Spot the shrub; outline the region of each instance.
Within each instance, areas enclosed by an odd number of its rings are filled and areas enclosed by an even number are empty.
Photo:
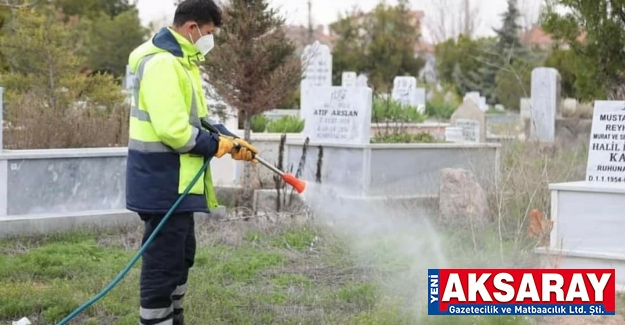
[[[426,115],[434,117],[440,119],[450,119],[455,110],[456,110],[457,106],[452,103],[448,103],[443,101],[428,101],[426,104]]]
[[[376,123],[395,122],[402,122],[421,123],[428,117],[418,111],[417,107],[409,106],[405,106],[398,102],[389,98],[378,97],[374,101],[372,116],[372,122]]]
[[[452,84],[444,84],[441,86],[433,86],[429,92],[430,96],[428,101],[426,104],[426,113],[427,115],[437,119],[446,120],[450,119],[453,113],[462,103],[462,98],[457,93],[456,86]]]
[[[268,132],[275,133],[299,133],[303,131],[305,125],[305,121],[295,116],[284,116],[279,119],[274,121],[270,121],[267,126]]]
[[[66,108],[51,109],[39,93],[29,92],[12,96],[6,103],[5,112],[14,122],[8,121],[4,133],[5,148],[10,149],[88,148],[93,147],[113,147],[126,146],[128,138],[128,122],[129,106],[122,103],[110,103],[105,109],[98,107],[93,103],[86,103],[79,108]]]
[[[4,116],[7,126],[5,142],[6,148],[23,149],[74,148],[120,146],[127,144],[128,105],[125,104],[125,95],[113,76],[99,73],[87,74],[84,68],[88,66],[86,58],[77,51],[76,42],[76,30],[68,27],[60,16],[42,6],[35,11],[28,8],[11,11],[11,29],[5,29],[0,41],[0,53],[7,62],[11,62],[11,70],[0,73],[0,83],[5,90],[5,107]],[[46,51],[33,51],[40,48]]]
[[[260,115],[256,115],[251,118],[251,130],[256,133],[260,133],[265,132],[269,119],[265,116],[262,114],[258,114]]]

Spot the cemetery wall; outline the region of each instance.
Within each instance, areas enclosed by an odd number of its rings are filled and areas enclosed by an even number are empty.
[[[66,149],[5,151],[0,154],[0,187],[0,215],[23,215],[43,213],[63,213],[90,210],[113,210],[125,208],[125,198],[124,194],[125,178],[126,148],[98,148],[94,149]]]
[[[437,196],[440,188],[439,179],[441,169],[448,168],[461,168],[473,172],[483,188],[490,188],[495,184],[499,169],[499,145],[424,145],[384,145],[372,147],[371,156],[369,190],[365,193],[370,196],[400,195],[419,196]]]

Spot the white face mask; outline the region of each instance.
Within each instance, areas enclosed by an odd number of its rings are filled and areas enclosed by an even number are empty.
[[[202,54],[202,55],[206,56],[214,46],[214,39],[212,34],[209,34],[202,36],[198,26],[198,33],[200,34],[200,38],[196,41],[195,40],[194,44],[197,48]],[[192,39],[191,35],[189,35],[191,39]]]

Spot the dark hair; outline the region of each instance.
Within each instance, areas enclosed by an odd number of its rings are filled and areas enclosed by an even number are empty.
[[[195,21],[201,26],[206,24],[213,23],[216,27],[220,27],[222,23],[222,11],[213,0],[182,0],[178,5],[174,17],[174,26],[181,26],[190,21]]]

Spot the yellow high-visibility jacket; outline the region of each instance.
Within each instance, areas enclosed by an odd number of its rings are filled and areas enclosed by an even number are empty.
[[[129,131],[128,155],[126,167],[126,209],[140,213],[166,213],[190,183],[201,168],[206,159],[211,159],[218,149],[219,136],[202,129],[199,118],[208,118],[208,112],[198,63],[206,59],[193,44],[170,28],[163,28],[152,38],[134,50],[129,57],[130,72],[135,76],[130,86],[132,95]],[[208,212],[219,205],[214,192],[210,167],[191,190],[176,212]]]

